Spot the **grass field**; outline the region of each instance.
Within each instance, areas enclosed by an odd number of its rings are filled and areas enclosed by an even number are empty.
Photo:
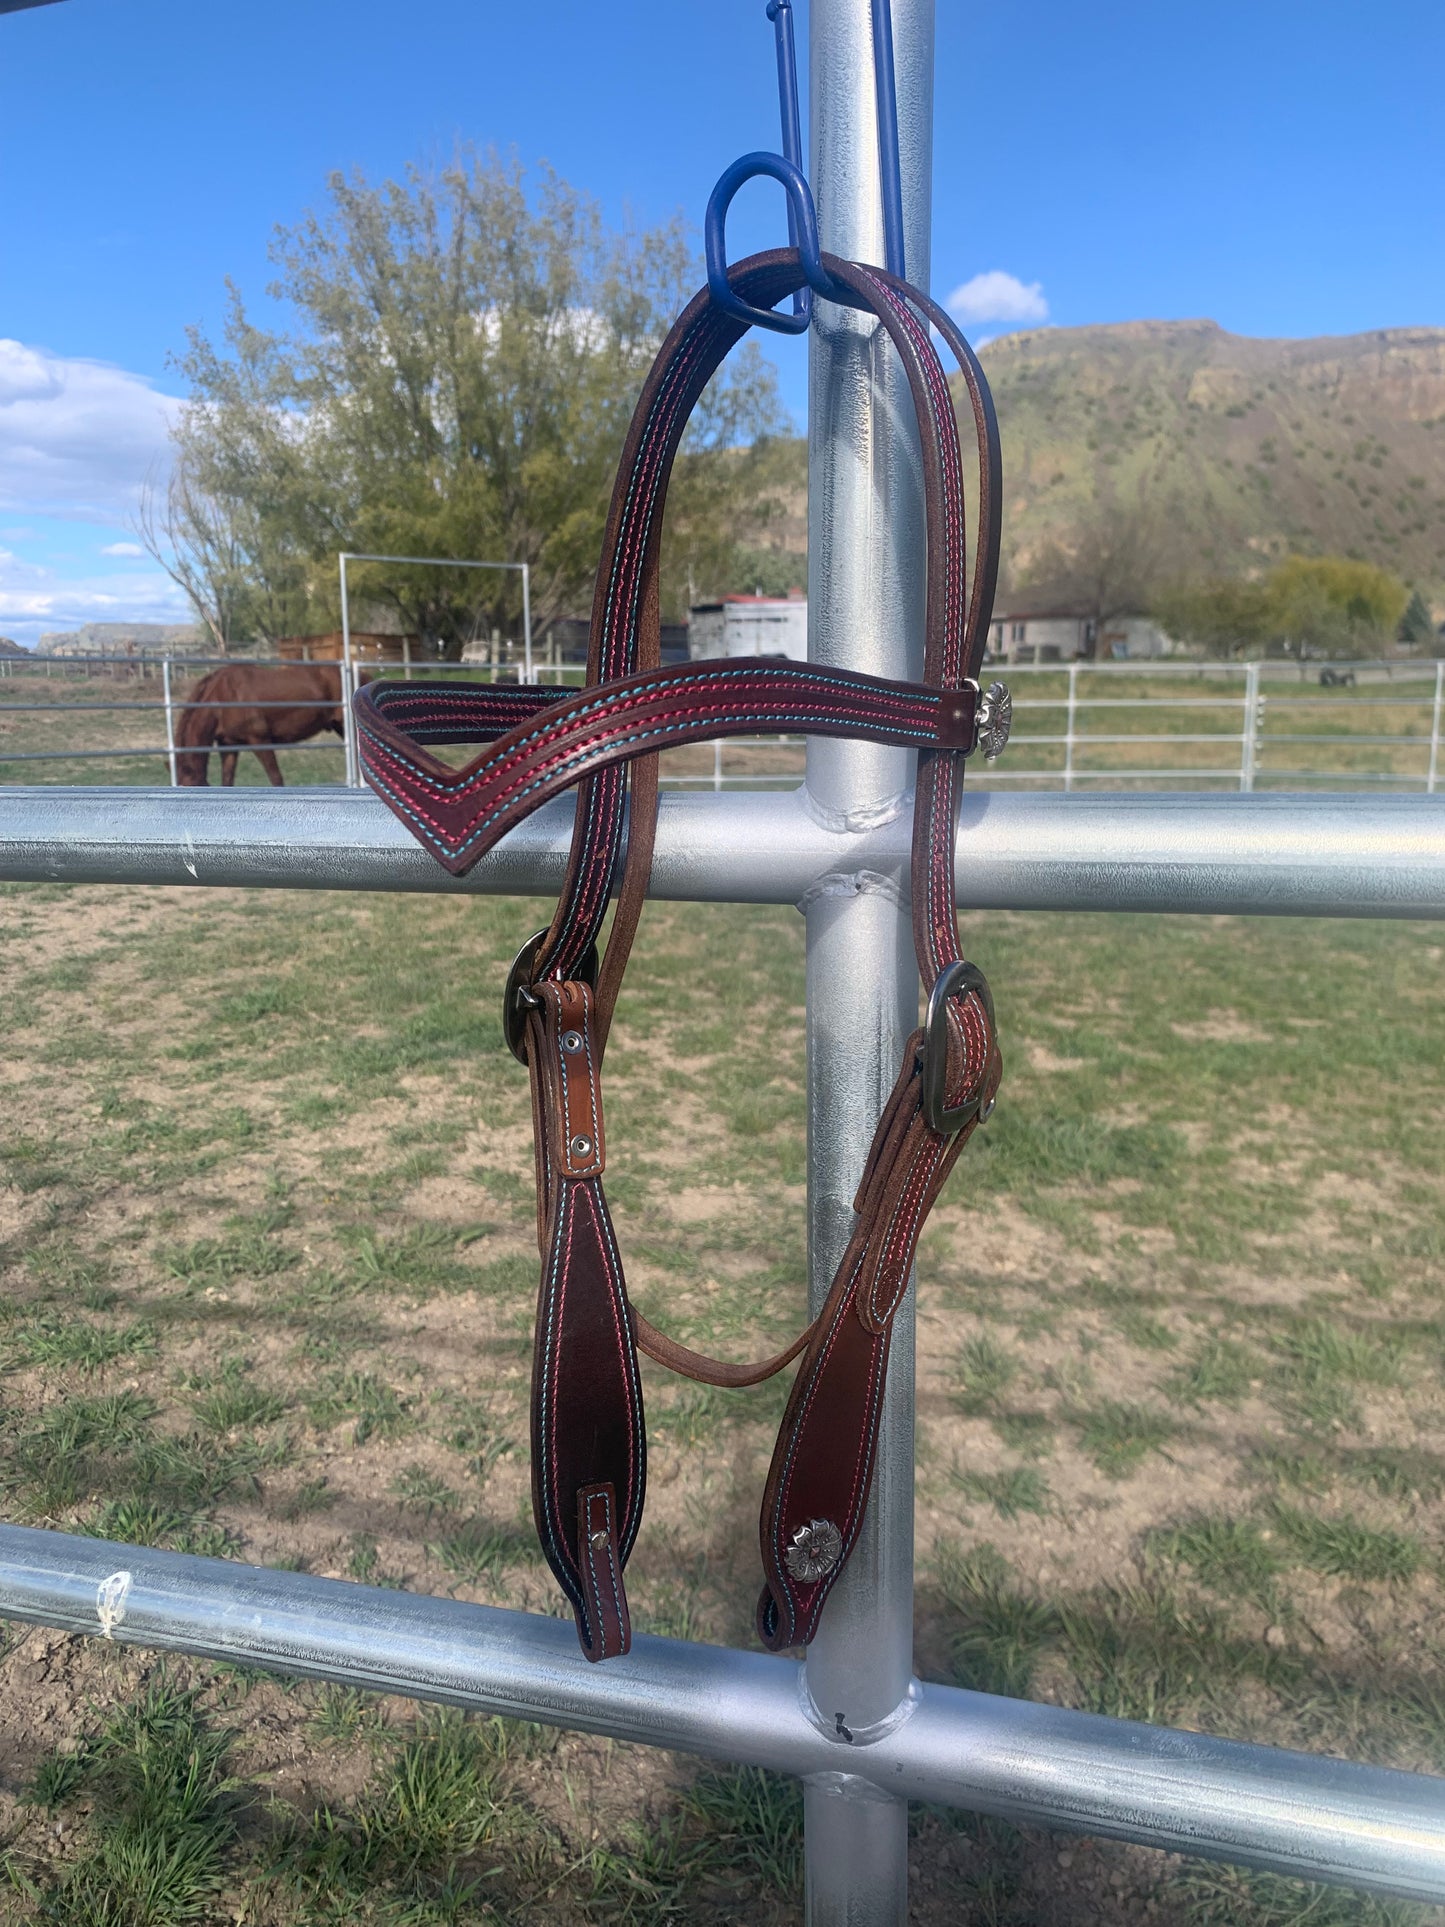
[[[966,932],[995,989],[1008,1070],[997,1114],[965,1154],[923,1244],[920,1286],[918,1666],[927,1678],[1445,1773],[1445,1398],[1441,930],[1424,925],[994,915]],[[529,1523],[526,1405],[535,1271],[526,1080],[500,1043],[502,967],[544,914],[535,903],[30,887],[0,892],[7,1038],[0,1234],[0,1467],[8,1518],[554,1612],[560,1608]],[[790,1785],[604,1743],[247,1676],[12,1626],[0,1658],[0,1818],[11,1918],[100,1927],[206,1922],[790,1922],[800,1919],[799,1800]],[[744,1356],[794,1328],[803,1299],[802,933],[788,912],[663,905],[649,910],[608,1063],[611,1196],[636,1301],[685,1340]],[[1443,1918],[1149,1853],[921,1811],[912,1835],[914,1919],[1017,1927],[1304,1927]],[[783,1393],[702,1391],[647,1368],[650,1510],[628,1580],[642,1628],[746,1645],[757,1584],[756,1505]]]

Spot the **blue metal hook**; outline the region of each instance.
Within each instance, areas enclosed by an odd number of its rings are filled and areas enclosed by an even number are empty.
[[[806,179],[801,142],[801,128],[792,5],[792,0],[768,0],[767,17],[774,23],[782,150],[784,158]],[[813,291],[810,284],[793,295],[793,315],[803,317],[805,326],[811,319]],[[788,222],[790,245],[797,247],[800,241],[797,219],[791,198],[788,203]]]
[[[742,321],[779,332],[801,335],[810,326],[811,302],[800,312],[789,315],[751,305],[735,292],[728,281],[725,226],[727,211],[738,189],[748,180],[763,175],[783,184],[788,200],[790,238],[796,241],[806,279],[813,287],[824,281],[812,196],[799,169],[780,155],[761,151],[742,156],[724,170],[712,192],[705,215],[704,230],[709,290],[716,305]]]
[[[890,274],[906,281],[901,172],[891,10],[891,0],[872,0],[872,12],[881,196],[885,241],[885,264]]]
[[[783,155],[758,152],[743,156],[724,171],[712,192],[705,217],[705,246],[709,288],[715,303],[736,318],[778,332],[801,335],[810,324],[814,291],[835,302],[855,307],[864,306],[851,290],[833,280],[822,264],[814,203],[802,166],[800,114],[791,0],[768,0],[767,15],[774,24]],[[727,210],[741,184],[757,176],[771,177],[784,186],[787,195],[789,243],[798,249],[807,284],[794,295],[791,316],[756,307],[737,295],[728,282],[725,227]],[[887,270],[901,280],[906,278],[897,107],[890,0],[871,0],[882,205]]]
[[[779,97],[782,158],[763,152],[746,155],[726,170],[712,192],[705,219],[705,244],[709,287],[716,304],[739,319],[779,332],[799,335],[807,330],[811,319],[813,286],[823,279],[812,199],[803,170],[792,0],[768,0],[767,15],[774,25]],[[794,293],[791,317],[755,307],[734,293],[727,279],[725,223],[727,209],[737,190],[746,180],[762,175],[777,179],[786,190],[789,243],[803,253],[807,285]]]

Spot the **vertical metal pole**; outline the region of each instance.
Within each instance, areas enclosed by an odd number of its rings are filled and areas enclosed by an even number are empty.
[[[896,1715],[908,1696],[912,1664],[913,1570],[914,1318],[911,1293],[896,1319],[872,1497],[858,1544],[809,1651],[805,1678],[818,1725],[837,1745],[836,1771],[806,1783],[806,1917],[810,1927],[901,1927],[906,1918],[907,1808],[849,1773],[850,1740]],[[810,343],[809,522],[809,657],[885,676],[918,677],[922,668],[924,540],[918,443],[905,379],[882,330],[858,312],[817,299]],[[904,1041],[917,1019],[918,985],[902,875],[862,871],[823,879],[806,901],[810,1305],[818,1309],[852,1230],[852,1200],[878,1116],[898,1073]],[[810,20],[811,174],[824,248],[880,264],[884,250],[870,0],[814,0]],[[907,259],[911,278],[926,289],[929,280],[934,0],[894,0],[893,21]],[[815,740],[808,744],[805,802],[824,821],[859,825],[884,821],[907,808],[914,759],[896,748]]]
[[[523,605],[524,641],[524,680],[529,684],[534,680],[533,657],[533,648],[530,605],[530,573],[528,564],[522,563],[521,568]]]
[[[1253,792],[1256,768],[1260,667],[1258,661],[1246,664],[1246,683],[1245,687],[1240,779],[1240,792]]]
[[[1433,702],[1429,760],[1426,785],[1426,794],[1434,794],[1437,788],[1439,772],[1442,720],[1442,707],[1445,703],[1445,659],[1437,663]]]
[[[171,672],[171,663],[168,657],[163,659],[162,670],[163,694],[170,786],[178,787],[178,773],[175,743]]]
[[[1078,663],[1070,663],[1068,671],[1068,684],[1065,753],[1064,784],[1065,792],[1073,789]]]
[[[343,732],[344,764],[344,786],[359,787],[360,780],[353,733],[350,698],[351,670],[351,643],[347,573],[348,556],[342,552],[339,559],[343,658],[340,673],[340,690]]]
[[[713,751],[713,787],[714,793],[720,793],[723,787],[722,776],[722,739],[715,739]]]

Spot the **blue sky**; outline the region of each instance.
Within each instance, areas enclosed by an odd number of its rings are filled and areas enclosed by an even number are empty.
[[[179,388],[167,361],[189,322],[219,323],[226,275],[260,299],[270,228],[320,201],[329,169],[355,166],[377,176],[448,154],[458,136],[547,159],[617,220],[683,213],[698,223],[714,176],[738,151],[777,144],[771,37],[761,0],[557,0],[545,7],[448,0],[403,8],[368,0],[255,0],[227,9],[180,0],[67,0],[0,20],[0,500],[0,631],[24,639],[87,619],[174,615],[150,563],[124,553],[136,488],[164,441],[166,398]],[[1293,336],[1445,322],[1445,112],[1437,90],[1445,39],[1439,7],[1402,0],[1271,0],[982,8],[938,0],[934,292],[974,287],[962,310],[977,334],[1044,318],[1054,325],[1204,314],[1243,334]],[[778,239],[781,217],[769,192],[740,198],[732,226],[734,253]],[[801,417],[801,355],[792,349],[783,366],[785,396]]]

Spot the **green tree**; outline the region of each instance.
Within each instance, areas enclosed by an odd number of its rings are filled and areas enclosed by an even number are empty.
[[[1136,496],[1127,499],[1103,490],[1061,535],[1045,543],[1031,557],[1017,594],[1038,604],[1091,618],[1098,631],[1119,617],[1149,612],[1162,584],[1177,566],[1181,534],[1168,506],[1142,486]]]
[[[519,165],[464,149],[444,172],[374,185],[358,176],[330,178],[328,208],[274,238],[275,296],[292,325],[270,331],[255,324],[234,286],[221,345],[194,329],[180,363],[193,397],[177,429],[178,454],[195,496],[238,541],[248,619],[259,633],[336,623],[335,555],[339,549],[529,562],[536,624],[585,605],[601,542],[612,477],[636,394],[665,329],[694,288],[696,272],[680,221],[648,232],[607,233],[593,203],[544,170],[533,189]],[[770,363],[745,348],[708,389],[685,439],[671,495],[664,583],[669,604],[725,575],[734,546],[756,538],[771,506],[755,482],[768,437],[785,424]],[[451,656],[486,626],[519,627],[516,578],[395,567],[367,578],[362,589]]]
[[[1208,656],[1231,660],[1262,654],[1272,632],[1272,607],[1267,586],[1234,578],[1175,583],[1155,593],[1150,611],[1168,635]]]
[[[1416,648],[1432,648],[1437,640],[1437,632],[1428,607],[1417,588],[1412,593],[1399,625],[1398,638],[1401,642]]]
[[[1315,557],[1289,556],[1272,570],[1268,579],[1273,637],[1291,653],[1334,656],[1379,655],[1390,646],[1409,597],[1404,585],[1386,571],[1364,562],[1336,556]]]
[[[1278,563],[1260,583],[1231,578],[1178,581],[1156,592],[1151,610],[1169,634],[1207,654],[1231,660],[1273,652],[1290,655],[1349,657],[1381,654],[1389,646],[1408,600],[1405,586],[1382,569],[1348,558],[1291,556]]]

